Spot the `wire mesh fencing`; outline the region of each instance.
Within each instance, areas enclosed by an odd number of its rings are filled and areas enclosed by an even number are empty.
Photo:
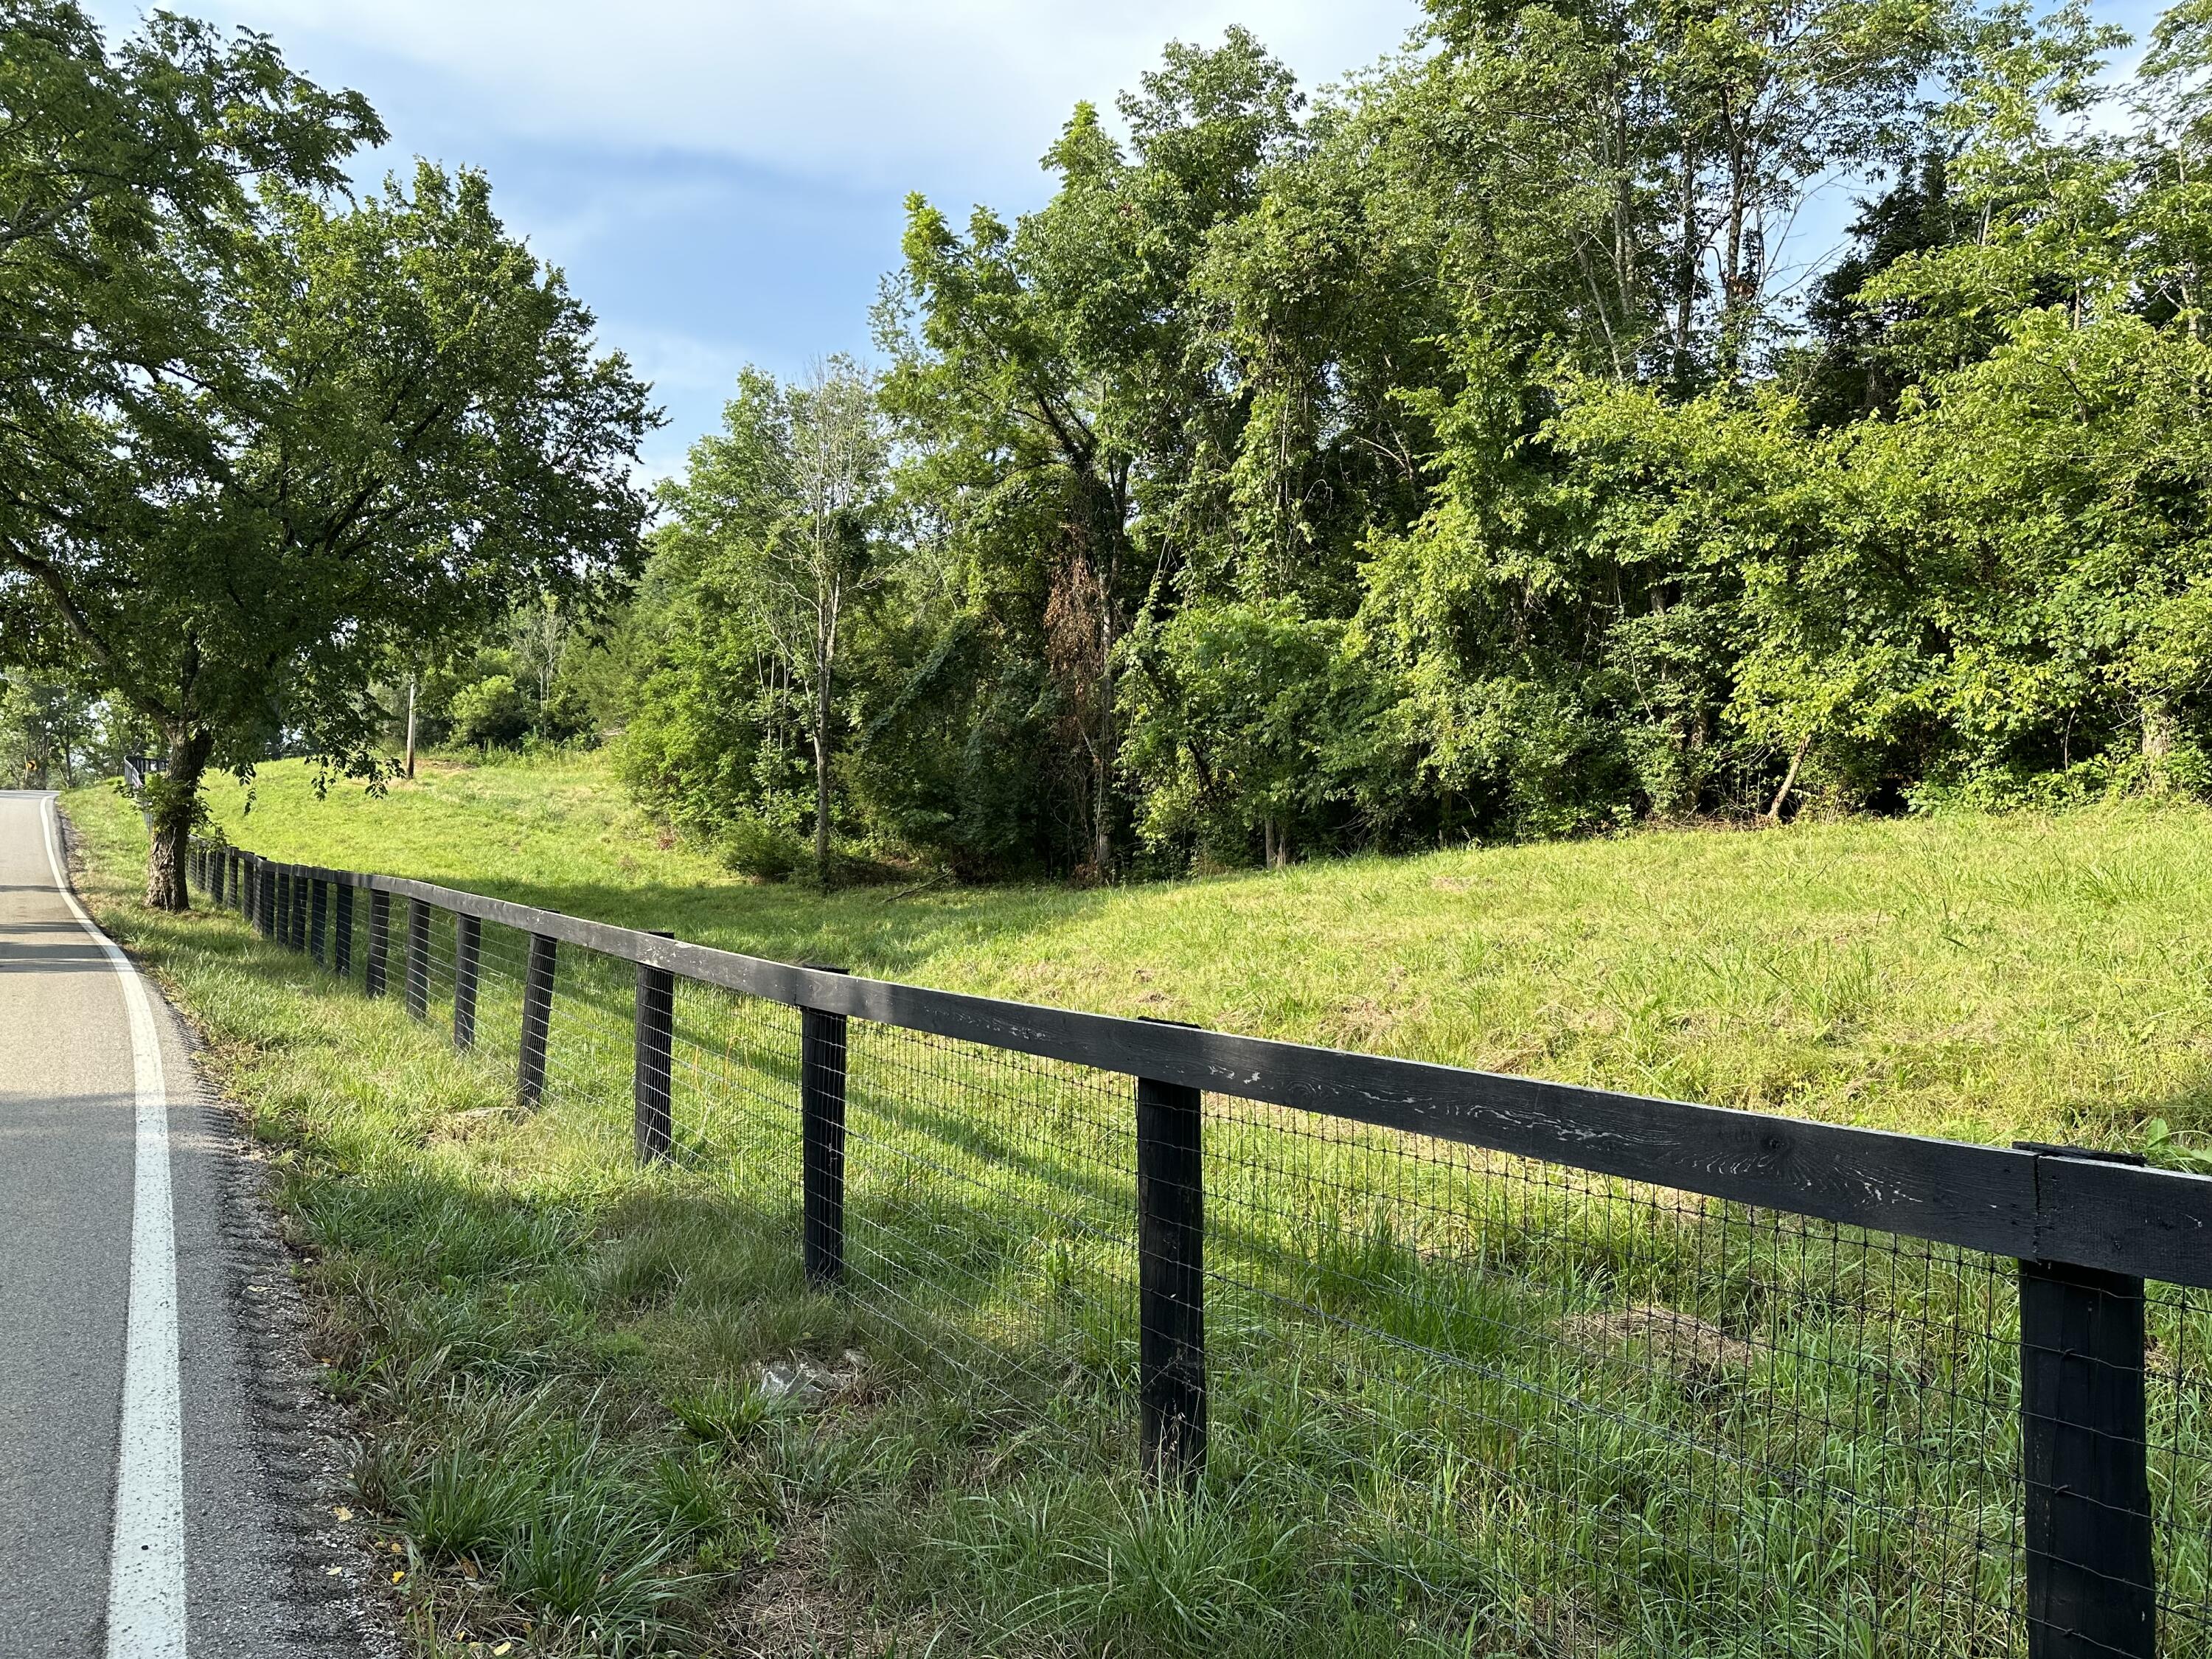
[[[1349,1549],[1409,1564],[1424,1594],[1479,1602],[1536,1652],[1972,1655],[2021,1651],[2015,1310],[2010,1262],[1384,1131],[1216,1099],[1206,1121],[1207,1307],[1216,1455],[1260,1458],[1291,1483],[1320,1481]],[[1268,1458],[1291,1398],[1327,1419],[1335,1466]]]
[[[995,1403],[1088,1436],[1118,1424],[1133,1429],[1138,1312],[1134,1139],[1124,1081],[1103,1073],[854,1019],[847,1029],[842,1225],[842,1279],[902,1334],[918,1361],[953,1368]]]
[[[558,1113],[604,1158],[650,1157],[718,1191],[866,1319],[884,1367],[957,1391],[1049,1456],[1184,1475],[1310,1527],[1331,1564],[1409,1610],[1455,1608],[1498,1655],[2212,1656],[2212,1292],[2144,1273],[2055,1263],[1807,1214],[1251,1097],[1144,1081],[1125,1052],[1072,1060],[1007,1012],[1017,1043],[973,1040],[656,969],[645,935],[618,941],[634,959],[365,884],[326,905],[327,965],[381,994],[514,1082],[520,1107]],[[2143,1203],[2197,1201],[2146,1170]]]

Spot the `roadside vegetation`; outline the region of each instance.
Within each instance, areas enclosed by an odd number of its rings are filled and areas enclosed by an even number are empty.
[[[1961,1],[1739,8],[1694,26],[1664,6],[1478,8],[1433,0],[1402,49],[1330,86],[1304,88],[1249,31],[1174,44],[1108,110],[1085,101],[1040,144],[1051,194],[1018,216],[909,200],[865,360],[834,354],[798,380],[743,372],[720,423],[650,495],[635,481],[651,397],[578,299],[498,221],[482,174],[429,169],[349,198],[337,180],[385,131],[365,100],[300,81],[271,44],[162,17],[112,41],[65,0],[9,15],[25,118],[0,142],[0,307],[33,319],[4,431],[19,501],[0,528],[0,666],[16,687],[0,760],[64,775],[118,722],[158,747],[156,902],[208,775],[305,755],[358,777],[388,775],[408,737],[487,751],[608,739],[635,799],[744,873],[829,884],[895,866],[972,881],[1143,878],[1672,823],[2212,792],[2212,589],[2197,506],[2209,484],[2206,159],[2212,148],[2212,13],[2191,0],[2158,16],[2141,52],[2087,11]],[[1842,246],[1814,249],[1790,232],[1839,179],[1863,192]],[[143,400],[145,375],[194,396]]]
[[[477,1054],[454,1054],[445,1033],[257,940],[234,916],[149,912],[131,892],[144,836],[131,802],[94,788],[69,796],[89,899],[203,1026],[215,1077],[268,1149],[335,1391],[361,1413],[353,1479],[422,1652],[1103,1655],[1747,1653],[1774,1639],[1881,1653],[1876,1631],[1942,1629],[1929,1652],[1978,1653],[2002,1628],[2011,1555],[1983,1530],[2014,1492],[2002,1275],[1944,1252],[1873,1253],[1840,1284],[1837,1242],[1757,1218],[1634,1205],[1401,1155],[1372,1135],[1286,1136],[1262,1115],[1215,1126],[1215,1453],[1195,1498],[1152,1490],[1133,1448],[1125,1101],[1055,1073],[1002,1078],[930,1048],[855,1048],[848,1222],[864,1272],[853,1294],[815,1294],[799,1271],[792,1130],[759,1103],[790,1089],[796,1028],[720,1002],[679,1007],[678,1162],[653,1171],[632,1164],[619,974],[567,962],[547,1104],[526,1116],[511,1108],[515,964],[489,945]],[[412,873],[777,956],[834,953],[860,970],[1367,1045],[1953,1133],[2134,1140],[2154,1112],[2190,1128],[2204,1120],[2206,813],[2186,805],[1675,833],[1343,863],[1108,892],[1048,888],[811,893],[738,880],[643,830],[592,758],[477,767],[434,759],[385,799],[314,793],[304,768],[264,769],[253,803],[217,792],[218,823],[258,851]],[[1407,1216],[1452,1215],[1522,1241],[1493,1272],[1434,1276]],[[2194,1507],[2206,1459],[2161,1415],[2160,1490]],[[1808,1482],[1927,1522],[1896,1532],[1807,1500]],[[1910,1413],[1866,1393],[1869,1366],[1949,1403]],[[2208,1567],[2184,1524],[2165,1571],[2185,1606]],[[2206,1334],[2161,1305],[2154,1340],[2192,1352]],[[826,1398],[778,1398],[775,1366],[805,1368]],[[1796,1449],[1775,1446],[1767,1397],[1787,1401]],[[1318,1295],[1333,1319],[1286,1322],[1282,1306]],[[1480,1363],[1407,1363],[1403,1340]],[[1803,1549],[1817,1571],[1762,1560]],[[1702,1496],[1726,1467],[1730,1504]]]
[[[2199,503],[2208,485],[2206,152],[2212,148],[2212,10],[2191,0],[2157,16],[2137,57],[2097,8],[1832,0],[1685,14],[1660,4],[1486,6],[1431,0],[1404,50],[1327,87],[1303,87],[1250,32],[1175,44],[1108,108],[1085,101],[1038,143],[1051,195],[1019,216],[909,198],[905,234],[872,320],[878,374],[848,362],[799,386],[752,372],[662,498],[609,713],[639,798],[763,875],[800,866],[810,834],[969,876],[1176,874],[1462,840],[1535,838],[1703,817],[2078,800],[2212,781],[2212,600]],[[1839,246],[1806,240],[1840,179],[1860,195]]]

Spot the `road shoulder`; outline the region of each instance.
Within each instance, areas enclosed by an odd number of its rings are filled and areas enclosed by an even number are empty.
[[[151,994],[170,1092],[170,1129],[183,1408],[189,1616],[192,1658],[387,1659],[403,1650],[368,1538],[338,1516],[348,1506],[350,1425],[343,1409],[321,1391],[312,1341],[313,1326],[270,1194],[270,1167],[234,1108],[213,1088],[200,1060],[202,1042],[156,976],[133,958]],[[84,892],[76,848],[69,837],[70,878]]]

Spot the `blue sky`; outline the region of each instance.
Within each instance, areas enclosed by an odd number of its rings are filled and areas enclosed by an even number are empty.
[[[1106,8],[1059,0],[167,0],[171,9],[268,32],[305,74],[366,93],[392,133],[392,143],[356,173],[373,179],[417,155],[485,169],[507,223],[567,272],[611,344],[622,347],[654,383],[671,422],[648,443],[648,470],[673,471],[690,441],[714,426],[740,366],[750,361],[787,374],[833,349],[864,350],[878,276],[896,263],[905,193],[917,188],[961,216],[979,200],[1012,213],[1041,203],[1048,187],[1036,162],[1079,98],[1109,105],[1172,38],[1213,41],[1231,21],[1249,26],[1310,85],[1328,82],[1395,46],[1419,16],[1415,0],[1202,0],[1176,5],[1132,0]],[[112,32],[129,27],[142,7],[93,0],[90,9]]]
[[[1399,43],[1419,15],[1415,0],[1127,0],[1106,7],[1064,0],[167,0],[172,8],[271,33],[295,65],[320,82],[362,90],[392,130],[392,144],[356,171],[371,179],[418,155],[486,170],[507,222],[568,273],[602,329],[653,381],[671,421],[648,444],[648,471],[674,471],[690,441],[713,428],[738,368],[748,361],[787,374],[830,350],[866,350],[867,314],[880,275],[896,262],[904,195],[917,188],[958,216],[979,200],[1013,213],[1041,203],[1049,186],[1036,161],[1079,98],[1109,106],[1173,38],[1211,43],[1231,21],[1250,27],[1310,88],[1371,62]],[[1840,185],[1802,216],[1792,252],[1798,262],[1823,251],[1850,216],[1850,190]],[[2097,12],[2139,31],[2154,13],[2138,0],[2104,0]],[[92,9],[112,30],[128,27],[140,7],[93,0]]]

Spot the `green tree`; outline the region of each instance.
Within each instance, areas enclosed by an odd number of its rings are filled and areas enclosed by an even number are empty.
[[[1194,284],[1211,234],[1256,207],[1266,168],[1297,141],[1298,98],[1290,76],[1247,32],[1233,28],[1212,51],[1176,44],[1119,106],[1130,137],[1126,149],[1109,135],[1094,106],[1080,104],[1043,160],[1060,184],[1048,204],[1012,225],[979,208],[963,234],[920,196],[910,198],[902,266],[878,314],[878,338],[892,362],[883,395],[908,446],[902,489],[942,532],[937,547],[950,568],[937,591],[953,599],[922,660],[987,643],[1001,656],[993,694],[969,710],[1004,728],[1007,703],[1032,677],[1041,681],[1028,702],[1050,726],[1053,753],[1037,761],[1025,745],[1009,753],[1046,779],[1072,786],[1046,809],[1011,815],[1075,818],[1082,863],[1101,876],[1113,872],[1127,807],[1118,793],[1120,642],[1147,608],[1172,602],[1175,573],[1219,536],[1211,501],[1234,438],[1218,429],[1241,395],[1218,396],[1218,374],[1206,360],[1206,301]]]
[[[14,781],[5,787],[49,788],[58,770],[65,785],[76,787],[79,759],[90,756],[97,732],[97,713],[88,697],[64,684],[12,674],[0,677],[0,776]]]
[[[67,497],[0,516],[0,639],[27,661],[76,655],[106,690],[160,729],[169,769],[154,799],[149,901],[182,904],[182,854],[210,763],[246,771],[276,743],[374,779],[386,770],[371,682],[394,665],[433,657],[497,625],[525,598],[587,594],[606,574],[634,568],[647,501],[629,482],[640,438],[655,417],[620,356],[594,357],[591,315],[497,222],[483,179],[423,166],[414,179],[343,208],[269,174],[219,202],[228,259],[204,263],[181,295],[207,324],[209,368],[159,383],[151,411],[118,400],[81,413]],[[325,150],[336,155],[363,130],[360,120],[327,132]],[[156,217],[191,228],[183,210],[158,209]],[[289,104],[316,102],[287,79]]]
[[[385,131],[358,94],[325,92],[292,74],[266,38],[244,33],[228,40],[211,26],[157,11],[111,51],[95,25],[70,0],[11,0],[0,9],[0,322],[6,343],[0,378],[0,534],[16,551],[15,569],[36,578],[40,539],[65,532],[118,480],[191,464],[202,439],[187,406],[190,387],[237,389],[232,345],[207,302],[211,288],[242,270],[251,256],[258,189],[316,191],[342,185],[343,160],[360,145],[381,143]]]
[[[1341,623],[1311,622],[1291,600],[1187,606],[1156,630],[1133,635],[1126,646],[1133,664],[1122,763],[1146,785],[1145,836],[1153,843],[1194,840],[1200,854],[1222,861],[1239,860],[1256,831],[1262,860],[1270,868],[1287,865],[1300,823],[1324,801],[1331,781],[1327,750],[1345,726],[1330,681]]]
[[[453,697],[449,708],[453,733],[458,739],[480,749],[512,748],[520,745],[531,729],[531,708],[513,676],[495,673],[466,686]]]
[[[813,842],[817,879],[826,886],[832,878],[832,777],[839,730],[846,721],[841,680],[857,611],[882,582],[892,550],[884,531],[890,446],[870,376],[841,356],[817,365],[803,381],[785,385],[755,369],[742,374],[738,395],[726,408],[723,431],[695,445],[686,475],[663,492],[673,520],[670,537],[693,566],[698,600],[722,615],[739,613],[738,626],[717,629],[741,654],[750,650],[756,684],[788,715],[811,754]]]

